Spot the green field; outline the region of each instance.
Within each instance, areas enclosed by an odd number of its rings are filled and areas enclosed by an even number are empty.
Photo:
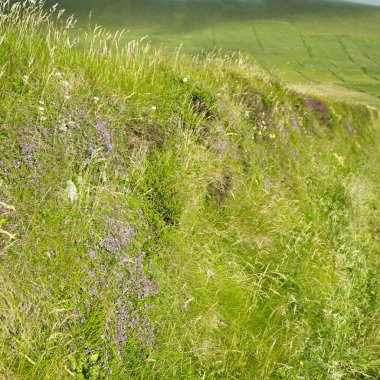
[[[106,5],[101,1],[78,1],[64,0],[59,4],[78,17],[81,25],[87,25],[91,10],[93,24],[97,23],[113,30],[125,28],[128,32],[127,39],[138,39],[145,36],[155,45],[162,44],[172,49],[182,44],[182,52],[198,55],[216,49],[222,49],[227,52],[240,51],[246,52],[271,74],[290,83],[307,85],[307,89],[341,98],[348,101],[353,100],[380,106],[380,7],[353,4],[303,0],[233,1],[220,0],[190,1],[161,0],[157,1],[107,1]]]

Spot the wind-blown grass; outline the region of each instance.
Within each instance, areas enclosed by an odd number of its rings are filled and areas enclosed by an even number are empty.
[[[377,378],[379,371],[379,244],[378,115],[376,110],[296,94],[269,78],[240,55],[226,56],[215,54],[200,60],[151,48],[139,42],[118,43],[120,37],[99,29],[72,38],[67,32],[74,24],[73,19],[57,28],[55,14],[43,10],[42,3],[29,1],[14,6],[4,1],[0,9],[0,94],[0,184],[1,209],[0,260],[0,375],[8,379],[61,379],[68,378],[219,379],[343,379]]]
[[[380,8],[340,1],[312,0],[267,0],[263,1],[251,0],[209,0],[195,1],[159,0],[139,2],[128,0],[108,0],[106,6],[103,0],[63,0],[59,3],[70,12],[74,12],[79,18],[79,26],[87,30],[90,12],[90,22],[104,25],[113,30],[123,28],[128,29],[124,40],[145,38],[155,46],[162,44],[174,48],[182,43],[182,52],[197,55],[203,55],[220,48],[225,52],[233,52],[237,50],[247,53],[267,71],[271,77],[277,76],[291,83],[312,86],[312,90],[324,94],[332,87],[334,91],[333,97],[349,102],[355,101],[380,107],[380,47],[378,37],[380,33]]]

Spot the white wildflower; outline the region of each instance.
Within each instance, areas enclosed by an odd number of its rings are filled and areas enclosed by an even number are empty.
[[[67,181],[67,188],[66,190],[68,198],[71,202],[73,202],[77,199],[78,195],[77,193],[77,189],[73,181],[72,180],[68,180],[70,181]]]
[[[157,108],[156,106],[152,106],[151,108],[154,112],[155,110],[156,112]]]
[[[57,71],[55,74],[55,77],[59,78],[63,77],[62,76],[61,72]]]
[[[70,98],[70,96],[69,95],[65,95],[64,99],[65,97],[65,100],[69,100]]]
[[[44,105],[45,104],[44,101],[40,100],[39,103],[40,105]]]
[[[207,276],[211,278],[214,278],[215,277],[215,273],[209,269],[206,269]]]
[[[184,77],[182,81],[184,82],[182,83],[187,83],[188,82],[188,78],[186,77]]]
[[[99,97],[95,96],[93,99],[95,103],[98,103],[100,99]]]
[[[45,109],[43,109],[45,108],[41,106],[38,108],[39,112],[43,113]]]

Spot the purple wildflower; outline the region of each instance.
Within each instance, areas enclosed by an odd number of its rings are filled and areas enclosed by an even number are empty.
[[[93,147],[89,147],[88,151],[89,151],[90,154],[93,154],[94,152],[94,148]]]
[[[36,151],[34,147],[29,144],[29,143],[25,141],[21,141],[19,144],[19,147],[22,153],[23,159],[23,160],[29,167],[33,167],[35,164],[35,160],[34,155]]]
[[[306,107],[309,112],[312,112],[313,111],[313,107],[312,100],[308,98],[304,101],[306,102]]]
[[[267,183],[265,186],[265,191],[268,192],[269,192],[269,190],[274,186],[270,183]]]
[[[94,126],[95,129],[98,137],[102,142],[106,144],[110,144],[110,135],[106,128],[107,127],[107,123],[102,121],[98,121]]]
[[[292,122],[292,126],[295,131],[296,131],[298,135],[301,135],[301,132],[297,122],[295,118],[293,118]]]
[[[96,254],[95,251],[91,250],[90,251],[89,249],[88,254],[92,259],[95,259],[96,258]]]
[[[120,254],[129,244],[136,233],[135,229],[129,225],[124,225],[123,223],[111,218],[107,217],[106,222],[111,232],[107,237],[100,242],[100,245],[109,252],[115,254]]]
[[[324,105],[321,101],[317,100],[315,103],[315,106],[319,111],[324,112],[326,109]]]
[[[271,181],[267,178],[265,178],[264,177],[263,182],[265,186],[265,191],[268,192],[278,184],[277,181]]]
[[[215,150],[219,153],[220,156],[223,156],[226,152],[228,148],[228,141],[224,139],[220,138],[219,138],[215,141],[214,146]]]
[[[106,149],[107,153],[108,152],[112,150],[112,145],[111,144],[107,144]]]

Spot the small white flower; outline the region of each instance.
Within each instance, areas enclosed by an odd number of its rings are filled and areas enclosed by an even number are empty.
[[[45,108],[44,110],[44,107],[40,106],[42,107],[40,107],[37,109],[41,112],[44,112]]]
[[[156,111],[157,107],[156,106],[152,106],[151,109],[154,111]]]
[[[69,86],[69,82],[67,81],[63,81],[61,82],[63,86],[68,87]]]
[[[207,276],[211,278],[214,278],[215,277],[215,273],[209,269],[206,269]]]
[[[66,99],[64,100],[69,100],[70,98],[69,94],[68,96],[67,94],[64,98]]]
[[[98,103],[100,99],[98,98],[100,97],[95,96],[93,99],[95,103]]]
[[[63,76],[62,75],[58,70],[55,74],[55,77],[59,78]]]
[[[24,82],[27,82],[29,80],[29,76],[27,75],[23,75],[22,78]]]
[[[39,103],[40,105],[44,105],[44,101],[40,100]]]
[[[182,81],[184,82],[182,83],[187,83],[188,82],[188,78],[186,77],[184,77]]]
[[[76,187],[73,181],[69,180],[67,183],[66,193],[68,197],[68,199],[72,202],[73,202],[77,199],[78,195],[78,192]]]

